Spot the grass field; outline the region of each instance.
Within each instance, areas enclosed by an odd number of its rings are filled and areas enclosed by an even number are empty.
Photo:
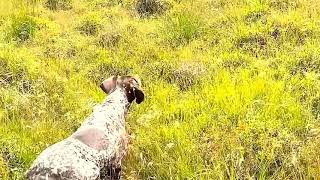
[[[101,81],[111,75],[140,75],[147,100],[140,105],[133,105],[128,116],[126,128],[130,136],[130,148],[124,164],[123,179],[320,179],[320,0],[137,0],[0,0],[0,179],[23,179],[24,173],[39,153],[48,146],[70,135],[90,113],[94,105],[101,102],[106,95],[97,87]]]

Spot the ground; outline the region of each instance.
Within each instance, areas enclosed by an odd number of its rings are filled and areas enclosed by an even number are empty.
[[[105,95],[99,88],[99,84],[110,75],[138,75],[141,79],[147,100],[140,105],[133,104],[128,115],[126,128],[130,136],[130,146],[123,169],[123,179],[307,179],[320,178],[320,2],[316,0],[305,1],[301,0],[161,0],[0,0],[0,179],[23,179],[24,173],[39,153],[48,146],[66,137],[76,130],[96,105],[104,99]]]

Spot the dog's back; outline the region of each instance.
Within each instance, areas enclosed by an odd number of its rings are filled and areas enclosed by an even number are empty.
[[[97,179],[99,175],[100,167],[100,162],[97,162],[97,160],[101,160],[99,152],[93,149],[88,147],[80,141],[73,138],[68,138],[49,147],[41,153],[35,161],[27,174],[27,179],[31,180],[52,179],[72,179],[76,180],[89,179]]]

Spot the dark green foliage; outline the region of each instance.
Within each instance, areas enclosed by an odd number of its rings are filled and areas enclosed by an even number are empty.
[[[169,4],[161,0],[137,0],[135,9],[141,17],[146,17],[150,16],[163,14],[169,7]]]
[[[83,34],[86,35],[91,35],[93,36],[97,34],[100,29],[101,29],[102,25],[97,22],[96,20],[88,18],[89,19],[86,19],[79,25],[77,29]]]
[[[9,32],[7,36],[7,40],[12,39],[18,42],[23,42],[30,39],[34,36],[36,31],[38,28],[38,27],[35,20],[30,16],[26,15],[20,15],[18,16],[12,16],[11,21],[11,26],[9,30]]]
[[[46,0],[45,3],[45,7],[46,7],[51,10],[68,10],[72,8],[72,1],[70,0]]]

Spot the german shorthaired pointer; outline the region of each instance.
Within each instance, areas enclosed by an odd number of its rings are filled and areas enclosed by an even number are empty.
[[[49,147],[43,151],[33,163],[26,175],[28,180],[87,180],[110,179],[120,179],[121,162],[126,153],[128,142],[125,129],[125,116],[131,104],[135,99],[139,105],[144,99],[144,93],[140,88],[140,84],[138,80],[131,76],[113,76],[103,82],[100,87],[108,96],[102,104],[95,108],[93,112],[83,123],[80,128],[69,137]]]

